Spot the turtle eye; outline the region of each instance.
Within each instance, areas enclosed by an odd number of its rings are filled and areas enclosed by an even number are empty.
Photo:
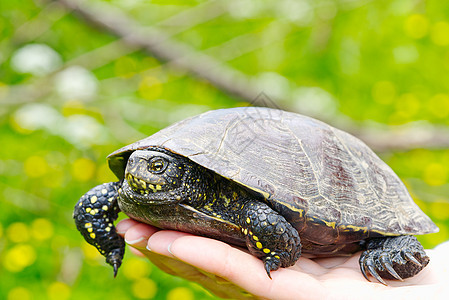
[[[152,159],[151,159],[148,165],[148,169],[150,172],[158,174],[164,172],[168,164],[168,162],[164,159],[160,157],[156,157]]]

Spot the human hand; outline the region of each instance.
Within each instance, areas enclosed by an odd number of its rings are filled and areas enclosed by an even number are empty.
[[[278,299],[368,299],[372,298],[403,299],[449,299],[449,257],[449,243],[443,244],[433,250],[425,250],[430,258],[430,264],[417,275],[403,281],[387,281],[388,287],[376,282],[368,282],[361,273],[358,261],[360,252],[348,257],[317,258],[313,259],[301,257],[294,266],[280,269],[271,273],[272,279],[269,279],[264,269],[262,261],[248,253],[245,249],[237,248],[216,240],[175,231],[163,230],[130,219],[126,219],[117,224],[117,230],[125,239],[134,253],[145,256],[163,271],[198,283],[218,296],[224,298],[244,299],[255,298]]]

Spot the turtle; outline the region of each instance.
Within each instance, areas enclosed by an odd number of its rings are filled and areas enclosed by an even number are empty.
[[[362,250],[359,261],[361,272],[368,281],[370,274],[382,284],[386,284],[384,278],[401,280],[414,276],[429,263],[429,259],[415,235],[437,232],[438,228],[424,212],[415,204],[405,186],[391,168],[360,140],[352,135],[313,118],[277,109],[258,107],[237,107],[209,111],[173,124],[148,137],[113,152],[107,158],[109,166],[119,181],[97,185],[82,196],[75,206],[73,217],[77,227],[87,242],[95,246],[113,268],[115,277],[121,264],[125,249],[125,241],[117,233],[113,224],[121,211],[133,219],[162,229],[177,230],[217,239],[238,246],[247,248],[250,253],[263,261],[264,268],[270,279],[272,271],[294,265],[303,253],[316,257],[349,255]]]

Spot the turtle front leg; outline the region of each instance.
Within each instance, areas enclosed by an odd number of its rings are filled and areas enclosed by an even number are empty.
[[[117,201],[118,194],[117,192],[118,182],[112,182],[96,186],[90,190],[79,199],[74,209],[73,217],[77,228],[81,233],[86,241],[90,244],[96,247],[101,254],[106,257],[106,262],[112,266],[114,270],[114,278],[122,261],[125,249],[125,243],[123,238],[117,234],[115,227],[113,223],[117,218],[120,211]]]
[[[271,278],[270,272],[278,269],[281,267],[288,267],[294,265],[301,255],[301,246],[299,234],[295,228],[281,215],[272,209],[267,204],[256,202],[250,202],[244,205],[239,222],[242,231],[246,237],[246,243],[249,250],[253,255],[263,260],[267,275]]]
[[[381,278],[402,280],[413,276],[420,272],[429,262],[429,258],[426,254],[422,246],[414,236],[399,236],[393,237],[374,238],[367,241],[366,246],[366,250],[362,254],[359,260],[361,271],[364,276],[368,281],[367,272],[375,278],[381,283],[386,285],[385,281]]]

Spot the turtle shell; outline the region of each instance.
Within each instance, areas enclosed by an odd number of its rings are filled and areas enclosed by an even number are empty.
[[[176,123],[144,139],[117,150],[108,156],[110,168],[119,179],[123,178],[126,162],[131,152],[153,146],[159,146],[186,157],[200,165],[263,195],[269,204],[295,225],[299,232],[308,232],[303,227],[317,225],[336,232],[353,232],[353,240],[359,240],[368,236],[385,235],[424,234],[438,231],[437,227],[419,208],[413,201],[404,185],[394,172],[370,149],[360,140],[351,135],[312,118],[297,114],[274,109],[253,107],[241,107],[211,111]]]

